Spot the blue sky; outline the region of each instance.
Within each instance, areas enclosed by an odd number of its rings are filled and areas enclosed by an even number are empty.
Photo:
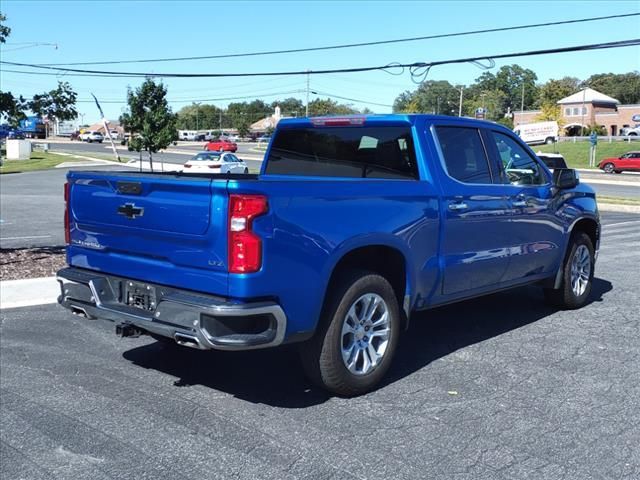
[[[3,60],[30,63],[51,63],[209,55],[361,42],[617,14],[640,12],[640,1],[503,1],[393,2],[389,1],[323,2],[284,1],[224,2],[160,1],[156,2],[22,1],[3,0],[1,8],[13,32],[1,52]],[[250,58],[85,67],[99,69],[167,72],[242,72],[336,68],[386,64],[392,62],[427,61],[640,38],[640,16],[582,24],[321,52],[289,54]],[[304,100],[305,76],[276,78],[204,79],[165,79],[174,111],[194,100],[225,97],[256,97],[269,102],[281,97],[295,96]],[[568,75],[584,79],[594,73],[608,72],[621,73],[640,69],[640,47],[573,53],[498,61],[493,71],[506,64],[517,63],[536,72],[540,82]],[[311,76],[311,90],[390,105],[401,91],[416,89],[408,74],[394,76],[381,72]],[[115,120],[122,112],[127,87],[140,84],[140,79],[92,78],[66,76],[82,101],[90,100],[92,91],[102,102],[107,117]],[[1,90],[29,96],[56,87],[57,76],[15,74],[3,71],[0,80]],[[436,67],[430,71],[429,79],[469,84],[483,72],[471,63]],[[85,122],[90,123],[100,118],[94,104],[88,102],[78,104]],[[387,112],[391,109],[352,101],[357,108],[367,106],[376,112]],[[44,46],[21,48],[25,42],[55,43],[59,47]],[[210,102],[222,106],[234,100]],[[116,105],[105,101],[123,101]]]

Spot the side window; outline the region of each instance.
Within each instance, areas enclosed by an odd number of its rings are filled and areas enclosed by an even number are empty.
[[[462,183],[481,184],[492,184],[492,178],[485,150],[478,130],[474,128],[460,127],[438,126],[436,132],[448,175]]]
[[[491,135],[495,142],[496,147],[506,174],[508,183],[515,185],[542,185],[547,183],[547,178],[543,171],[535,159],[530,156],[528,152],[513,139],[506,135],[492,130]]]

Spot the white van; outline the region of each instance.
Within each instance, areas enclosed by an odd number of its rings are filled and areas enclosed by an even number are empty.
[[[525,142],[528,144],[540,144],[544,143],[551,144],[557,141],[559,128],[556,121],[547,121],[543,122],[540,122],[528,124],[522,124],[515,127],[513,131]]]

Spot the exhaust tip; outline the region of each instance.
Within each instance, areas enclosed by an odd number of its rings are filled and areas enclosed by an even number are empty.
[[[197,337],[177,332],[173,335],[175,340],[179,345],[199,349],[204,349]]]

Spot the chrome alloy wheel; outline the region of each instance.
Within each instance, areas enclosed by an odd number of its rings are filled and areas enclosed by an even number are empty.
[[[579,245],[575,252],[571,261],[571,285],[573,293],[578,297],[584,294],[590,281],[591,267],[591,261],[589,249],[584,245]]]
[[[364,375],[373,371],[381,362],[387,349],[391,330],[389,317],[390,313],[386,302],[379,294],[369,293],[360,297],[351,305],[343,322],[341,337],[341,351],[344,364],[351,373],[357,375]]]

